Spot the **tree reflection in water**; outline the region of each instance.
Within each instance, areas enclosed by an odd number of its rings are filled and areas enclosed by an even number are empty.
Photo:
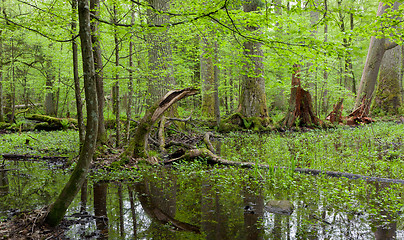
[[[365,209],[359,211],[346,208],[346,203],[328,199],[323,196],[318,185],[309,191],[298,191],[291,195],[282,188],[269,190],[267,184],[255,177],[244,177],[242,181],[232,179],[227,176],[222,176],[214,171],[208,172],[205,176],[189,173],[185,176],[168,169],[160,169],[157,173],[144,176],[141,182],[114,183],[100,182],[93,185],[95,225],[100,239],[225,239],[324,239],[400,239],[403,235],[403,230],[397,230],[396,218],[393,213],[379,211],[378,215],[391,215],[389,224],[384,224],[371,220],[373,215],[367,214]],[[375,198],[378,191],[372,190],[368,196],[358,195],[352,202],[365,205]],[[268,202],[276,202],[294,205],[294,210],[276,209],[268,210]],[[352,182],[354,188],[356,184],[367,184],[363,182]]]

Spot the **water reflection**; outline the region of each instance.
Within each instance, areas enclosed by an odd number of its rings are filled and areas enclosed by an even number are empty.
[[[0,165],[0,196],[3,196],[8,194],[9,192],[9,184],[7,174],[7,168],[6,170],[5,165]]]
[[[68,213],[75,224],[66,233],[66,237],[73,239],[210,239],[274,239],[404,239],[403,219],[394,209],[386,206],[401,204],[400,195],[403,188],[387,184],[368,184],[358,181],[313,178],[309,176],[298,176],[288,185],[282,180],[273,178],[273,182],[264,182],[251,171],[226,169],[221,172],[219,168],[207,170],[202,174],[197,171],[182,171],[167,169],[160,169],[153,173],[145,173],[140,182],[91,182],[83,187],[81,196],[78,196]],[[52,191],[48,196],[61,190],[53,186],[62,186],[66,179],[61,176],[55,184],[55,176],[60,176],[59,172],[34,175],[23,172],[13,173],[0,171],[1,211],[8,208],[18,195],[25,196],[32,208],[43,204],[42,191]]]
[[[380,211],[376,214],[368,214],[364,208],[360,212],[344,208],[345,202],[335,202],[322,196],[319,189],[297,192],[294,197],[281,191],[268,191],[264,183],[253,177],[241,182],[222,183],[225,179],[208,177],[202,178],[190,175],[185,178],[177,175],[169,170],[161,170],[157,174],[147,177],[146,175],[142,181],[134,183],[117,183],[99,182],[93,184],[93,206],[96,234],[87,234],[86,238],[101,239],[206,239],[210,240],[221,239],[275,239],[400,239],[404,237],[403,230],[397,228],[397,215],[387,211]],[[376,195],[382,195],[381,191],[390,186],[373,186],[369,186],[368,195],[359,197],[355,200],[362,204],[367,201],[378,201]],[[390,215],[383,223],[372,219],[381,214]],[[76,237],[77,232],[70,231],[67,235],[73,239],[81,239]],[[294,200],[285,200],[291,196]],[[312,194],[317,192],[317,196]]]

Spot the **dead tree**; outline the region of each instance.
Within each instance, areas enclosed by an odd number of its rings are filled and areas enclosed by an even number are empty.
[[[135,131],[134,136],[130,141],[129,145],[126,150],[122,153],[121,157],[126,157],[141,158],[148,159],[148,161],[152,163],[154,159],[149,158],[148,151],[148,138],[153,125],[163,114],[168,108],[178,101],[186,97],[191,96],[197,94],[197,90],[193,88],[187,88],[180,90],[176,90],[168,92],[163,98],[158,101],[151,107],[147,110],[144,116],[140,121]]]
[[[284,121],[284,125],[289,128],[295,125],[302,126],[317,126],[321,124],[321,120],[315,116],[312,105],[312,101],[310,93],[301,87],[300,74],[300,66],[295,64],[294,67],[294,71],[292,75],[292,79],[291,94],[289,102],[289,109],[286,116]]]

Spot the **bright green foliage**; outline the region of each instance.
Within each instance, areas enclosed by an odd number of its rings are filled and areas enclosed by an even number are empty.
[[[305,133],[287,133],[281,136],[279,133],[267,134],[235,133],[226,138],[225,144],[223,144],[222,151],[223,158],[235,161],[246,161],[267,164],[271,166],[297,167],[332,171],[347,172],[369,176],[402,179],[404,178],[404,173],[400,170],[403,163],[402,157],[404,156],[402,134],[404,133],[401,125],[389,123],[380,123],[373,126],[365,126],[357,128],[338,128],[334,130],[320,131],[316,130]]]
[[[104,60],[104,85],[107,96],[115,82],[114,77],[118,73],[120,77],[119,83],[123,95],[127,93],[128,71],[132,70],[135,93],[133,112],[140,115],[145,109],[143,104],[147,96],[148,79],[152,73],[148,70],[148,46],[147,37],[150,32],[167,32],[172,51],[170,72],[177,84],[176,88],[200,85],[199,64],[201,50],[199,42],[214,32],[218,43],[219,93],[222,112],[235,112],[238,103],[240,82],[243,62],[243,42],[247,40],[259,41],[263,43],[264,58],[264,74],[268,106],[272,110],[272,101],[278,101],[279,94],[282,93],[281,101],[286,105],[289,91],[292,66],[297,62],[306,67],[301,75],[303,86],[311,92],[317,114],[328,114],[333,104],[340,98],[345,98],[344,110],[349,111],[353,104],[353,95],[344,83],[345,77],[353,77],[358,81],[361,73],[370,35],[387,35],[392,38],[399,33],[394,29],[400,29],[401,22],[388,17],[396,13],[390,12],[385,16],[375,19],[378,2],[373,0],[359,1],[343,1],[339,4],[335,1],[327,1],[327,10],[322,2],[315,6],[311,4],[304,5],[282,2],[280,7],[269,1],[261,1],[260,11],[247,13],[242,10],[242,1],[235,0],[229,1],[218,0],[210,1],[171,1],[169,25],[165,26],[148,26],[146,13],[151,10],[146,1],[132,6],[130,1],[108,1],[103,2],[100,11],[100,38]],[[4,4],[4,10],[10,22],[3,24],[1,42],[2,46],[3,94],[12,96],[15,88],[16,105],[30,102],[42,103],[46,92],[52,91],[58,104],[58,116],[74,115],[74,93],[72,87],[71,43],[68,41],[71,37],[69,25],[72,18],[77,20],[77,16],[71,13],[70,5],[63,1],[37,1],[24,3],[8,0]],[[114,65],[114,31],[117,31],[121,59],[119,68]],[[133,57],[134,64],[132,69],[128,67],[128,48],[131,35],[134,43]],[[251,33],[244,28],[247,24],[260,26],[260,33]],[[352,72],[343,71],[344,61],[349,57],[352,61]],[[119,26],[115,26],[111,23],[113,16],[112,5],[117,6],[117,18]],[[315,24],[311,24],[310,13],[315,11],[321,16]],[[380,25],[397,24],[397,28],[380,31]],[[45,91],[45,79],[50,79],[53,85]],[[185,108],[193,107],[199,115],[199,107],[192,106],[191,102],[187,102]],[[130,26],[131,22],[131,11],[135,11],[134,25]],[[106,112],[110,112],[111,104],[108,99]],[[200,104],[199,95],[192,104]],[[33,112],[42,112],[40,108],[32,108]],[[353,22],[352,30],[350,24],[351,13]],[[328,33],[323,31],[327,25]],[[60,39],[67,42],[55,42]],[[127,101],[123,99],[123,108]]]

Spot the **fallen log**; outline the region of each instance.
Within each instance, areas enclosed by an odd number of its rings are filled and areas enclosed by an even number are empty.
[[[28,115],[24,118],[40,122],[42,123],[36,125],[34,129],[40,130],[44,130],[48,131],[53,130],[60,130],[70,128],[77,129],[77,123],[78,125],[77,119],[69,118],[58,118],[45,115],[35,114],[31,114],[33,115]]]
[[[68,160],[68,157],[56,156],[39,156],[24,154],[2,154],[3,159],[8,160],[28,161],[38,161],[42,160],[51,161],[64,161]]]
[[[255,167],[266,169],[275,168],[272,170],[280,169],[287,170],[290,168],[275,166],[275,167],[264,164],[259,164],[248,162],[238,162],[226,160],[216,155],[206,148],[200,149],[192,149],[187,151],[181,156],[176,158],[163,161],[163,164],[167,165],[180,160],[192,160],[199,157],[206,159],[208,164],[218,164],[226,166],[234,166],[244,168],[257,168]],[[404,180],[400,179],[396,179],[375,177],[349,173],[332,171],[327,171],[312,169],[298,168],[294,168],[293,171],[299,173],[310,174],[315,176],[320,175],[325,175],[330,177],[341,178],[345,178],[355,180],[363,180],[372,182],[395,183],[400,184],[404,184]]]

